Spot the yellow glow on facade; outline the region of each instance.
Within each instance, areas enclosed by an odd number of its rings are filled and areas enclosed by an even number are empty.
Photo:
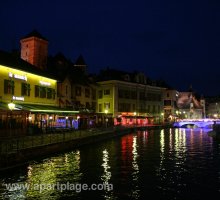
[[[13,99],[15,101],[22,101],[25,103],[33,103],[45,105],[55,105],[57,104],[57,100],[56,95],[55,96],[54,98],[50,98],[35,96],[35,86],[39,86],[51,89],[55,92],[55,94],[57,93],[57,80],[38,75],[27,72],[9,67],[4,66],[0,64],[0,96],[3,96],[2,101],[9,102]],[[5,93],[4,90],[4,80],[6,80],[13,81],[14,93]],[[23,95],[21,91],[22,91],[22,84],[27,84],[29,88],[31,94],[27,95]]]
[[[0,65],[1,72],[1,76],[2,74],[4,78],[8,78],[12,75],[14,76],[12,77],[19,79],[18,77],[20,77],[20,79],[25,79],[23,80],[28,79],[26,80],[31,79],[30,81],[32,81],[41,82],[39,81],[50,83],[50,86],[54,86],[55,85],[57,81],[54,79],[49,78],[38,75],[37,75],[27,72],[20,70],[15,69],[8,67],[6,67],[2,65]]]

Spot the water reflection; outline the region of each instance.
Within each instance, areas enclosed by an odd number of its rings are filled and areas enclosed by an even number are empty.
[[[103,163],[102,165],[104,169],[104,172],[101,178],[103,182],[108,183],[111,178],[111,172],[109,171],[110,167],[108,161],[109,163],[109,155],[107,150],[105,149],[103,152]]]
[[[110,188],[109,190],[108,187],[109,186],[113,183],[110,183],[111,175],[110,168],[111,168],[109,164],[109,154],[106,148],[103,152],[103,161],[102,165],[103,169],[104,169],[103,174],[101,177],[102,182],[107,186],[106,190],[104,190],[104,195],[103,195],[105,199],[113,199],[114,195],[113,197],[113,192]]]
[[[22,183],[32,185],[42,183],[49,183],[49,184],[70,182],[71,183],[114,183],[113,191],[104,190],[100,191],[82,191],[77,193],[76,191],[62,191],[50,189],[40,192],[34,189],[25,190],[25,188],[14,191],[10,191],[5,188],[0,186],[0,194],[6,199],[75,199],[147,199],[152,196],[156,199],[202,199],[204,195],[220,195],[220,147],[219,143],[208,136],[204,129],[165,129],[163,130],[154,130],[146,131],[130,134],[107,141],[100,142],[94,145],[89,145],[79,150],[66,153],[36,162],[30,163],[26,169],[19,170],[13,174],[6,175],[0,178],[1,183]]]
[[[138,147],[137,142],[137,136],[133,136],[132,153],[133,157],[132,166],[133,169],[132,176],[133,181],[132,194],[133,199],[138,199],[139,197],[139,193],[140,191],[138,182],[139,176],[139,168],[137,160],[138,156],[137,147]]]
[[[5,184],[10,184],[12,183],[16,185],[16,189],[15,187],[14,190],[7,190],[4,194],[4,198],[11,199],[22,199],[38,197],[38,199],[54,199],[59,196],[61,192],[59,186],[68,182],[72,183],[80,181],[82,175],[80,172],[80,154],[79,150],[74,152],[71,152],[62,156],[57,157],[53,157],[49,159],[45,159],[42,163],[36,163],[30,164],[27,168],[27,175],[22,178],[16,179],[18,180],[9,179],[5,181]]]

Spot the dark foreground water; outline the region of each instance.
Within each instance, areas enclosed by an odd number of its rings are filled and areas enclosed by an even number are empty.
[[[135,199],[151,199],[155,200],[160,199],[190,199],[194,200],[209,199],[219,199],[220,191],[220,144],[207,135],[207,130],[203,129],[169,129],[165,130],[159,130],[143,131],[116,138],[99,143],[86,146],[76,150],[51,157],[42,160],[32,161],[28,165],[4,174],[0,176],[0,199],[87,199],[116,199],[120,200]]]

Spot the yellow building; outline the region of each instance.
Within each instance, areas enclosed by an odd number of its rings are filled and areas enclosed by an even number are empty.
[[[38,115],[32,115],[32,113],[39,113],[44,111],[47,109],[55,108],[57,104],[57,99],[56,95],[57,91],[57,81],[49,76],[45,75],[45,73],[19,58],[15,57],[11,54],[6,52],[0,51],[0,107],[1,111],[0,122],[0,129],[3,130],[9,126],[12,126],[12,120],[14,129],[16,124],[17,125],[21,126],[25,129],[27,125],[27,123],[36,121],[35,117]],[[13,102],[15,106],[12,111],[9,112],[8,103]],[[14,118],[9,120],[13,113]],[[21,130],[17,132],[24,132],[25,130]]]
[[[59,108],[57,98],[57,81],[49,75],[27,62],[6,52],[0,51],[0,110],[1,114],[0,117],[0,136],[8,137],[9,132],[11,136],[16,135],[26,134],[30,125],[34,125],[40,129],[37,130],[44,130],[49,127],[56,126],[65,126],[71,127],[70,117],[67,121],[67,116],[74,115],[79,112]],[[9,103],[13,103],[14,107],[10,110],[8,106]]]
[[[102,81],[98,82],[99,86],[97,89],[97,113],[103,113],[104,119],[98,119],[100,122],[103,121],[102,123],[110,123],[126,125],[134,125],[132,124],[141,125],[145,125],[151,123],[160,123],[162,119],[163,109],[163,104],[162,95],[164,88],[153,86],[148,85],[143,83],[137,83],[129,81],[111,80],[106,81]]]

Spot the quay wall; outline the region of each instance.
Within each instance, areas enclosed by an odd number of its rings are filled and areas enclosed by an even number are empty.
[[[158,129],[165,128],[162,126],[155,126],[151,127],[131,127],[118,130],[107,131],[107,132],[97,135],[78,138],[71,140],[70,140],[63,142],[45,145],[43,146],[38,146],[30,148],[22,149],[13,153],[4,154],[0,155],[0,173],[14,168],[25,164],[34,159],[43,158],[41,157],[46,157],[59,153],[72,150],[81,147],[79,146],[87,145],[93,143],[98,142],[115,137],[117,137],[134,132],[138,130],[143,130]]]

